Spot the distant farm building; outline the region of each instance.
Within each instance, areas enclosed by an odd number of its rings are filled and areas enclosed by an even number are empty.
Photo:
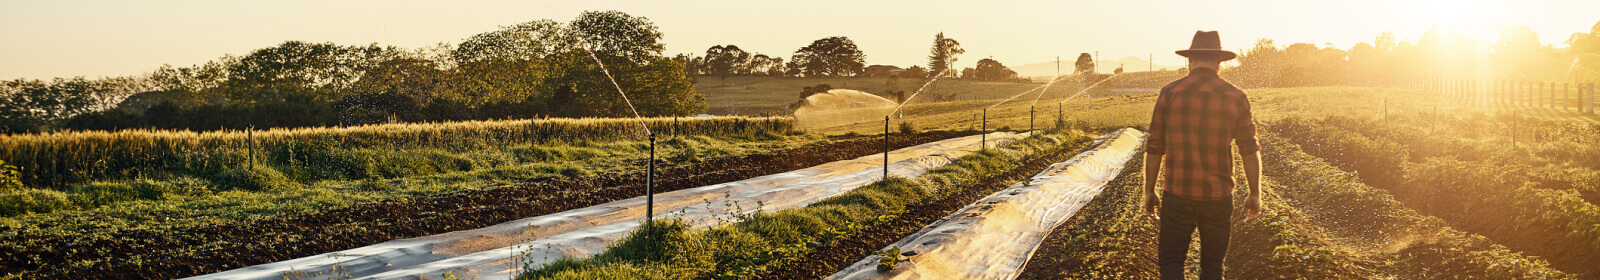
[[[905,71],[904,69],[890,65],[873,65],[865,67],[863,75],[870,77],[886,77],[899,74]]]

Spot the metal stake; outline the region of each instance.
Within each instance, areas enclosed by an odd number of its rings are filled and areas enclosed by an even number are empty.
[[[656,145],[656,138],[653,132],[649,134],[650,148],[650,155],[647,166],[646,188],[647,198],[647,223],[653,223],[653,177],[655,169]]]
[[[980,150],[983,150],[987,148],[986,144],[987,128],[987,115],[988,107],[983,110],[982,120],[982,124],[980,132],[981,135]]]

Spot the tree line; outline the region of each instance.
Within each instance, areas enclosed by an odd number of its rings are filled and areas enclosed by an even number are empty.
[[[1320,47],[1309,43],[1298,43],[1282,46],[1269,39],[1258,40],[1254,46],[1239,55],[1238,66],[1225,68],[1221,75],[1243,87],[1273,87],[1394,84],[1416,76],[1438,76],[1526,81],[1600,82],[1600,22],[1587,33],[1577,33],[1570,35],[1565,48],[1540,43],[1537,32],[1528,27],[1517,25],[1503,27],[1496,38],[1486,42],[1471,38],[1461,31],[1439,26],[1429,28],[1414,42],[1399,39],[1391,32],[1382,33],[1371,42],[1361,42],[1346,50],[1326,45]]]
[[[729,76],[812,77],[845,77],[865,74],[865,55],[852,40],[842,35],[815,40],[810,44],[795,51],[787,61],[780,57],[751,52],[734,45],[716,45],[707,49],[703,56],[686,57],[689,73],[695,75],[707,75],[725,79]],[[955,39],[946,37],[942,32],[936,34],[930,52],[928,68],[913,66],[894,76],[900,77],[926,79],[945,72],[944,78],[956,78],[986,81],[1022,81],[1015,72],[994,59],[981,59],[975,67],[967,67],[961,70],[953,69],[956,58],[965,51]]]
[[[663,57],[662,33],[648,19],[614,11],[588,11],[565,23],[548,20],[535,20],[472,36],[457,44],[411,49],[373,44],[352,46],[291,41],[238,56],[228,55],[204,64],[185,67],[163,66],[153,72],[137,76],[94,79],[58,78],[50,81],[19,79],[0,82],[0,133],[21,133],[65,129],[109,129],[132,128],[188,129],[325,126],[401,122],[550,117],[632,117],[632,112],[614,88],[621,86],[643,116],[682,116],[706,111],[704,97],[694,91],[686,74],[686,56]],[[603,73],[595,60],[599,59],[616,79],[616,86]]]

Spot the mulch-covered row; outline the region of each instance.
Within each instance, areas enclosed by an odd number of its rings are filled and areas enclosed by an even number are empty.
[[[1029,178],[1054,163],[1064,161],[1090,145],[1089,140],[1076,145],[1059,147],[1055,150],[1037,153],[1015,168],[989,177],[979,179],[972,185],[964,186],[945,196],[908,205],[905,212],[895,219],[867,224],[859,231],[839,240],[832,246],[818,247],[797,260],[785,262],[770,268],[767,272],[755,278],[762,279],[816,279],[824,277],[868,256],[896,241],[954,212],[971,203],[1008,187],[1016,182]]]
[[[59,279],[103,279],[178,278],[354,248],[396,239],[417,237],[489,226],[521,218],[555,213],[643,195],[643,171],[606,174],[577,178],[548,178],[500,188],[461,191],[441,195],[365,203],[321,211],[156,232],[142,229],[122,230],[108,236],[85,237],[81,236],[15,235],[0,241],[0,249],[13,251],[0,264],[0,274],[23,273],[26,278]],[[882,139],[875,136],[837,137],[834,142],[760,154],[714,159],[686,164],[658,166],[656,192],[662,192],[741,180],[879,153],[884,149]],[[927,132],[913,135],[890,136],[890,147],[896,149],[973,134],[969,132]],[[16,246],[22,239],[47,246]],[[65,264],[92,261],[90,266],[71,268]],[[141,262],[126,261],[137,257]]]

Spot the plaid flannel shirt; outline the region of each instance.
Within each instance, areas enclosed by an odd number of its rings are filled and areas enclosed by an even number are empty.
[[[1240,154],[1251,154],[1259,150],[1249,100],[1243,92],[1219,77],[1215,69],[1200,68],[1192,70],[1188,76],[1164,86],[1156,102],[1148,134],[1146,152],[1153,155],[1164,155],[1164,189],[1171,194],[1188,199],[1202,201],[1220,200],[1230,195],[1235,183],[1233,179],[1233,160],[1231,142],[1236,143]]]

